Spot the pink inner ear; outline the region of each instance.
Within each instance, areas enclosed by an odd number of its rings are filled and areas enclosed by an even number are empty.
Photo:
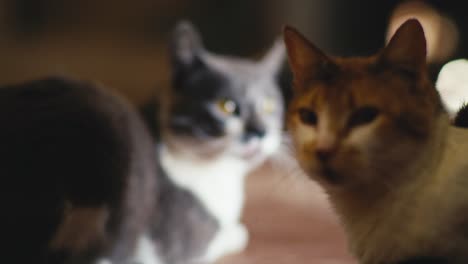
[[[384,59],[390,63],[414,70],[420,70],[425,65],[426,59],[426,41],[423,28],[419,22],[415,19],[411,19],[403,23],[401,27],[394,34],[386,48],[384,49],[383,54]]]

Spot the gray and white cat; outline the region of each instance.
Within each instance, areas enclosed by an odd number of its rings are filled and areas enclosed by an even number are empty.
[[[212,262],[227,254],[241,251],[246,247],[248,240],[248,232],[240,220],[244,202],[244,183],[246,175],[259,165],[279,147],[283,124],[283,98],[276,79],[285,61],[285,50],[282,42],[277,41],[263,59],[257,62],[243,59],[216,55],[204,49],[199,35],[189,22],[181,22],[174,31],[171,45],[172,73],[172,88],[168,97],[161,101],[161,119],[160,124],[161,140],[158,148],[163,174],[167,175],[167,180],[162,189],[161,205],[162,209],[155,218],[153,226],[142,240],[135,261],[146,264],[162,262],[173,264],[177,263]],[[155,245],[157,250],[151,250]]]

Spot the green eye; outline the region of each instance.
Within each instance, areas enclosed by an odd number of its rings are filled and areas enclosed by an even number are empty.
[[[266,99],[262,102],[262,111],[268,114],[272,114],[276,109],[276,104],[274,100],[270,98]]]
[[[231,115],[235,114],[238,110],[238,106],[237,105],[233,100],[225,99],[221,99],[216,102],[216,105],[218,109],[219,110],[225,114]]]

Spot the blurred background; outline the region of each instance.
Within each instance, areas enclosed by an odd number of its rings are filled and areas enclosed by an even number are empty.
[[[189,19],[198,27],[208,50],[218,53],[251,57],[256,57],[263,53],[281,33],[282,25],[288,24],[296,27],[318,46],[329,53],[343,56],[372,54],[382,47],[397,27],[408,17],[418,17],[422,23],[427,36],[432,76],[436,77],[441,65],[454,58],[466,58],[468,54],[468,21],[466,1],[444,0],[437,1],[345,0],[169,0],[0,0],[0,84],[13,83],[53,74],[61,74],[97,81],[118,90],[136,104],[140,104],[169,86],[170,71],[167,54],[167,40],[174,25],[181,19]],[[354,263],[347,253],[345,240],[335,215],[331,212],[324,195],[318,187],[303,177],[291,177],[300,174],[287,168],[278,171],[273,161],[248,178],[248,199],[244,220],[251,230],[252,238],[246,253],[227,260],[223,263],[288,263],[314,263],[323,264]]]
[[[66,74],[85,79],[93,79],[121,91],[136,102],[141,102],[159,87],[167,86],[168,72],[166,53],[168,34],[179,19],[191,19],[201,32],[207,48],[215,52],[244,56],[256,56],[267,48],[275,37],[279,35],[284,24],[294,25],[322,49],[337,55],[363,55],[373,53],[381,47],[386,39],[387,32],[391,32],[406,16],[417,16],[422,20],[429,40],[430,60],[438,65],[452,58],[466,57],[468,49],[467,41],[468,29],[465,1],[448,0],[432,1],[363,0],[357,1],[335,0],[238,0],[234,1],[220,0],[131,0],[0,0],[0,80],[0,84],[20,81],[50,74]]]

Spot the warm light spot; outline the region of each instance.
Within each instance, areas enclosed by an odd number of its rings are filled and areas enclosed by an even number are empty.
[[[461,107],[463,103],[468,102],[468,60],[462,59],[458,59],[450,62],[444,65],[439,74],[436,84],[436,86],[440,94],[442,100],[446,108],[451,116],[454,116]]]
[[[427,58],[428,62],[433,63],[442,62],[449,58],[454,52],[457,46],[459,37],[458,29],[453,21],[439,12],[434,8],[422,1],[409,1],[398,5],[390,17],[386,40],[388,42],[398,28],[407,20],[411,18],[417,18],[423,26],[427,42]]]

